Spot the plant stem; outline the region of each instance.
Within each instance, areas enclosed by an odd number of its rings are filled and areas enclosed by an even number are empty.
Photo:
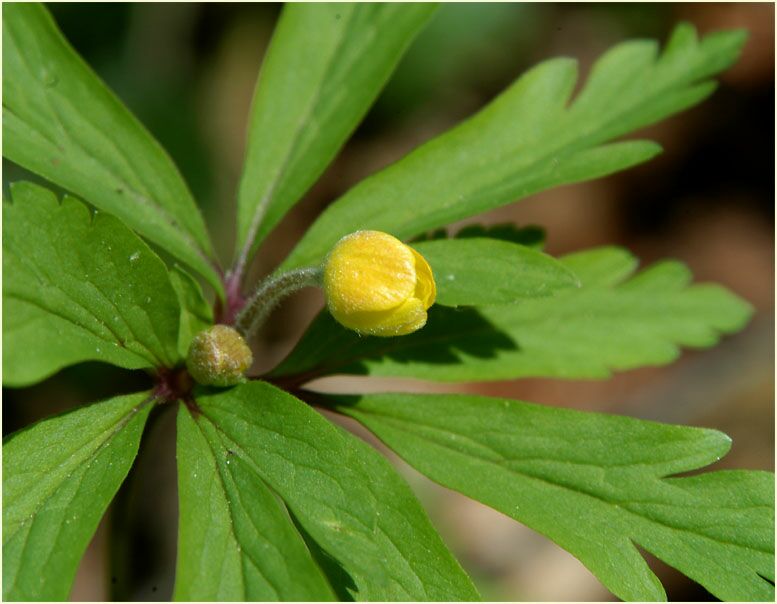
[[[233,324],[236,316],[241,311],[244,306],[246,301],[240,291],[240,287],[241,275],[236,273],[228,272],[224,278],[225,300],[219,311],[220,321],[226,324]]]
[[[275,276],[269,276],[259,284],[242,309],[236,316],[235,327],[244,337],[249,338],[264,322],[272,311],[282,299],[294,292],[305,287],[320,286],[322,271],[318,267],[297,269]]]

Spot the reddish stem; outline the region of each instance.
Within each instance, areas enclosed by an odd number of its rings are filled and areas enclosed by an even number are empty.
[[[170,369],[164,368],[159,370],[156,375],[156,384],[154,390],[154,396],[159,399],[169,402],[177,400],[189,398],[194,383],[185,367],[178,367],[180,368]]]
[[[245,305],[247,300],[241,293],[241,276],[237,273],[229,272],[226,276],[224,281],[226,298],[226,304],[223,305],[219,302],[216,307],[216,315],[217,323],[229,325],[234,325],[237,314],[242,310]]]

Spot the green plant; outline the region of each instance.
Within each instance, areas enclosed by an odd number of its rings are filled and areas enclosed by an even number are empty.
[[[135,459],[145,421],[154,405],[177,405],[180,521],[175,599],[344,599],[477,600],[473,584],[438,536],[409,488],[380,455],[312,409],[319,405],[354,418],[429,478],[485,503],[546,535],[575,555],[619,598],[663,600],[665,591],[634,545],[638,544],[726,600],[774,600],[774,482],[772,473],[737,470],[675,476],[711,464],[727,452],[731,441],[720,432],[477,396],[398,394],[331,396],[304,388],[314,378],[336,373],[415,377],[443,381],[488,380],[529,376],[605,378],[613,371],[671,362],[681,346],[706,347],[747,323],[750,306],[719,286],[690,284],[689,271],[678,262],[661,262],[635,275],[636,260],[622,248],[597,248],[554,259],[539,249],[476,232],[476,237],[429,237],[412,244],[431,264],[438,291],[425,328],[392,339],[358,336],[322,312],[286,360],[267,374],[225,389],[195,385],[184,366],[191,340],[215,322],[253,326],[290,290],[317,282],[313,275],[340,238],[362,228],[386,231],[404,240],[553,186],[600,177],[645,161],[660,152],[653,141],[615,139],[700,102],[715,89],[710,78],[736,60],[744,33],[724,31],[698,40],[691,25],[679,25],[662,53],[649,41],[624,42],[601,58],[574,100],[575,61],[557,58],[537,65],[474,117],[353,188],[324,212],[274,274],[245,297],[244,271],[269,232],[318,178],[368,109],[412,38],[434,11],[426,4],[303,4],[286,7],[259,76],[240,191],[235,263],[222,272],[196,204],[168,156],[70,48],[43,7],[29,3],[3,6],[3,155],[96,207],[28,182],[14,183],[3,206],[3,380],[8,386],[28,386],[76,362],[95,360],[152,372],[157,383],[151,391],[111,398],[35,424],[8,437],[3,446],[3,595],[9,599],[65,599],[87,542]],[[215,291],[215,305],[205,300],[199,277]]]

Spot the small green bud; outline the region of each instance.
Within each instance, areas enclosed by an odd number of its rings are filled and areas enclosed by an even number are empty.
[[[244,374],[252,364],[253,358],[252,353],[245,340],[235,329],[226,325],[219,324],[211,327],[199,333],[193,338],[188,351],[186,365],[191,376],[198,384],[224,387],[234,385],[245,381]]]

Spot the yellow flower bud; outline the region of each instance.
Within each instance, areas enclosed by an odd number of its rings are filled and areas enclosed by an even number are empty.
[[[224,387],[234,385],[245,381],[244,374],[249,368],[253,361],[252,352],[241,335],[233,328],[226,325],[217,324],[199,333],[193,338],[188,351],[186,363],[188,371],[194,380],[201,384]]]
[[[435,302],[436,288],[431,268],[423,256],[391,235],[377,231],[358,231],[342,238],[330,252],[324,266],[323,281],[328,307],[334,318],[343,325],[362,334],[387,337],[410,334],[424,326],[427,319],[427,309]]]

